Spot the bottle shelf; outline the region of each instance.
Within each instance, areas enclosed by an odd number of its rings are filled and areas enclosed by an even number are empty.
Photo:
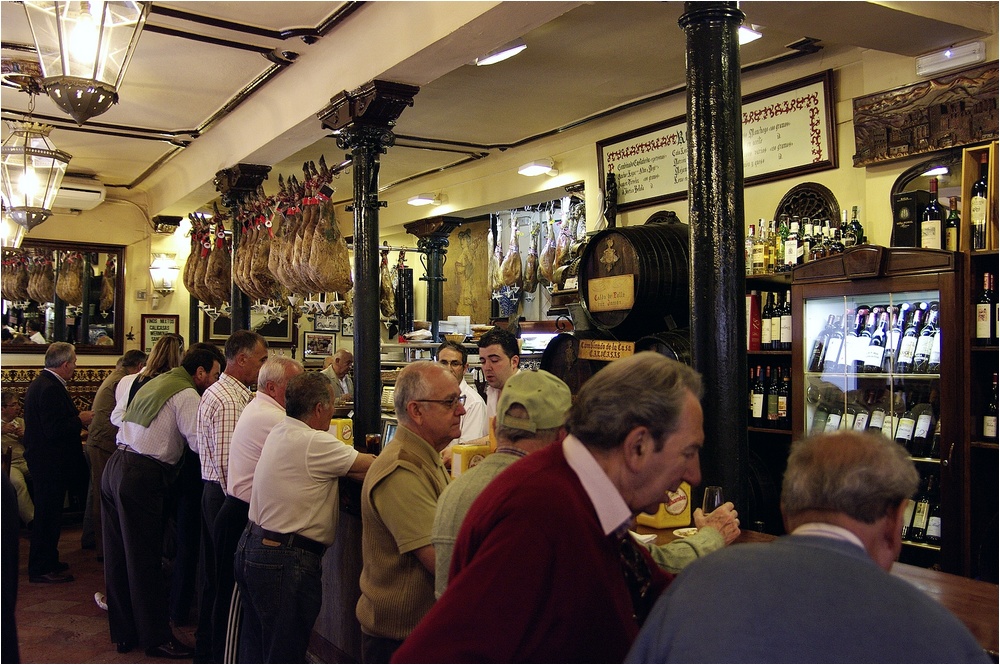
[[[747,430],[750,432],[770,434],[785,436],[791,436],[792,431],[789,429],[766,428],[754,426],[748,426]]]
[[[995,441],[988,441],[974,440],[970,442],[971,447],[977,448],[993,450],[1000,450],[1000,444]]]
[[[821,378],[825,377],[854,378],[890,379],[894,381],[900,381],[909,379],[926,380],[935,380],[940,379],[940,374],[914,374],[907,373],[903,374],[887,373],[863,373],[825,372],[804,372],[805,378]]]
[[[984,353],[996,353],[1000,350],[1000,346],[994,345],[989,346],[970,346],[970,349],[973,354]]]
[[[940,458],[922,457],[911,457],[910,459],[915,462],[921,463],[936,464],[940,464],[941,462]]]
[[[933,551],[940,551],[941,549],[940,545],[932,545],[925,543],[911,541],[903,539],[902,544],[907,546]]]
[[[757,355],[766,356],[785,356],[790,357],[792,352],[789,350],[747,350],[748,355],[759,356]]]
[[[745,277],[748,282],[752,281],[757,282],[778,285],[790,285],[792,280],[792,276],[791,272],[787,272],[783,273],[769,273],[746,275]]]

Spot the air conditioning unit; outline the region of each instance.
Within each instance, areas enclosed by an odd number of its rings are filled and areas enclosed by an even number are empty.
[[[106,198],[106,187],[97,179],[68,176],[63,179],[53,203],[53,209],[90,210],[101,204]]]

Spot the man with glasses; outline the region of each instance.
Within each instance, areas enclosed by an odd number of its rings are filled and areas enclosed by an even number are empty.
[[[442,453],[446,466],[450,466],[452,445],[472,442],[487,436],[487,428],[486,403],[475,389],[465,381],[465,376],[468,371],[468,352],[462,344],[445,340],[437,349],[437,362],[451,371],[459,381],[459,386],[465,399],[465,414],[461,420],[461,435],[451,441]]]
[[[362,660],[366,663],[385,663],[434,603],[435,554],[431,534],[438,498],[449,482],[449,475],[443,464],[440,453],[454,438],[460,437],[465,398],[453,373],[438,363],[419,362],[408,365],[400,373],[395,384],[394,405],[399,425],[394,435],[373,463],[363,483],[361,500],[363,568],[360,579],[361,596],[355,610],[362,629]]]

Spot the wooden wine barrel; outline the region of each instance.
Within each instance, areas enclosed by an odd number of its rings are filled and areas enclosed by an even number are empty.
[[[540,364],[540,368],[553,374],[565,382],[573,395],[577,394],[580,388],[586,381],[609,363],[612,359],[604,360],[581,358],[581,342],[591,340],[615,342],[614,337],[608,333],[598,330],[581,330],[570,332],[563,332],[554,336],[544,350]]]
[[[597,234],[588,242],[581,261],[579,284],[581,299],[596,327],[614,333],[618,336],[635,338],[674,327],[686,327],[689,322],[689,269],[688,226],[661,212],[657,212],[643,225],[608,229]]]
[[[635,342],[635,352],[646,351],[653,351],[672,359],[679,361],[690,366],[692,363],[690,337],[689,329],[685,328],[658,333],[640,338]]]

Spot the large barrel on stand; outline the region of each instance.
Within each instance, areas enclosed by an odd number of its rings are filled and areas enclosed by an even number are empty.
[[[669,331],[661,332],[638,339],[635,344],[635,352],[648,351],[653,351],[672,359],[681,362],[690,366],[692,363],[690,337],[690,329],[684,328]]]
[[[688,292],[689,270],[689,228],[672,214],[662,211],[653,214],[644,225],[608,229],[596,234],[588,243],[582,256],[579,279],[581,298],[594,325],[619,337],[635,339],[643,335],[678,327],[686,327],[689,322],[689,296]]]
[[[573,395],[577,394],[581,386],[592,376],[608,364],[611,360],[593,360],[580,357],[580,341],[593,340],[615,340],[610,334],[599,330],[577,330],[572,332],[561,332],[554,336],[544,350],[540,364],[540,368],[553,374],[565,382]]]

